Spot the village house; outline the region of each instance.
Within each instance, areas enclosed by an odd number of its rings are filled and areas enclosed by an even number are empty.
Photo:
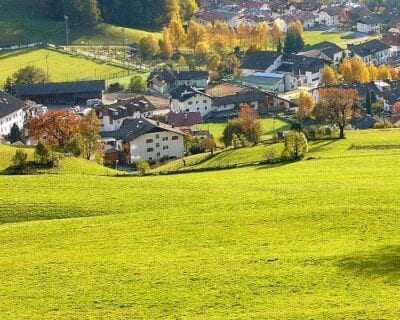
[[[200,112],[202,118],[212,110],[212,100],[211,96],[204,91],[191,86],[186,85],[182,85],[174,89],[170,94],[171,98],[170,103],[170,107],[171,111],[176,113],[187,112]]]
[[[96,108],[97,115],[102,123],[102,131],[114,131],[119,129],[122,125],[125,119],[130,119],[143,117],[150,118],[166,115],[169,111],[169,99],[157,96],[147,95],[139,95],[135,97],[126,99],[120,99],[116,102],[110,105],[106,105]]]
[[[150,91],[157,93],[164,94],[168,94],[172,90],[177,87],[182,85],[193,86],[199,88],[207,88],[209,81],[209,72],[207,71],[192,70],[188,71],[174,71],[167,69],[162,69],[164,70],[155,71],[151,73],[147,81]]]
[[[338,46],[337,44],[325,41],[319,43],[312,45],[305,46],[302,51],[297,54],[299,55],[323,59],[325,61],[330,64],[338,65],[343,57],[345,56],[345,50]]]
[[[319,58],[303,56],[292,54],[281,53],[270,51],[254,51],[247,56],[241,66],[243,76],[253,75],[257,73],[268,73],[283,74],[285,91],[293,90],[301,86],[308,86],[312,87],[318,85],[325,63],[323,59]]]
[[[381,18],[377,15],[370,15],[372,16],[361,17],[357,22],[357,23],[356,27],[358,32],[367,33],[367,34],[374,33],[380,33],[384,24],[384,23]]]
[[[372,63],[378,65],[387,63],[391,55],[391,47],[383,42],[374,38],[373,40],[368,41],[358,45],[349,44],[347,50],[349,55],[354,55],[362,60],[368,65]]]
[[[26,104],[22,101],[4,92],[0,91],[0,137],[4,137],[9,134],[14,124],[15,124],[22,130],[24,125],[25,117],[25,112]]]
[[[16,86],[16,95],[19,99],[28,100],[51,107],[51,106],[60,107],[70,107],[81,104],[86,104],[87,100],[94,99],[102,100],[105,87],[105,80],[94,80],[92,81],[62,82],[27,84],[21,84]]]
[[[340,16],[344,10],[343,7],[339,6],[330,6],[323,9],[319,12],[319,23],[326,26],[332,27],[336,27],[340,26]]]
[[[390,56],[393,57],[398,57],[400,53],[400,30],[395,28],[392,28],[388,30],[388,31],[384,36],[381,41],[387,45],[391,47],[390,52]]]
[[[203,120],[200,112],[189,112],[177,113],[171,112],[166,116],[167,124],[168,124],[172,126],[177,127],[181,129],[195,129],[200,124],[202,124]]]
[[[164,158],[181,158],[184,154],[184,132],[173,126],[145,118],[138,118],[134,119],[126,119],[118,130],[112,131],[102,132],[101,135],[104,141],[109,147],[110,151],[108,155],[115,158],[115,150],[119,155],[118,160],[124,163],[133,163],[142,160],[154,160]]]

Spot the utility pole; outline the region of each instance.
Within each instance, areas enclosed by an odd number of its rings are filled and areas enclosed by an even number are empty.
[[[122,37],[123,35],[122,49],[124,54],[123,61],[123,74],[125,71],[125,62],[126,58],[125,43],[125,28],[123,27],[121,27]]]
[[[49,81],[49,65],[48,61],[49,53],[47,53],[46,56],[46,60],[47,74],[47,81]]]
[[[69,35],[68,20],[68,16],[66,15],[64,15],[65,22],[66,32],[66,43],[68,47],[69,45]]]

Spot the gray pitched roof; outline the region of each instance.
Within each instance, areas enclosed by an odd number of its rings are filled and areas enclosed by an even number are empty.
[[[113,138],[117,140],[122,140],[126,142],[132,141],[141,136],[147,133],[153,132],[168,131],[183,135],[185,134],[179,129],[169,125],[156,121],[145,118],[139,118],[135,119],[128,119],[124,121],[120,129],[114,131],[106,132],[102,132],[101,135],[104,138]]]
[[[91,81],[64,82],[43,83],[33,84],[21,84],[16,86],[16,95],[19,96],[46,95],[51,94],[60,94],[77,93],[96,92],[100,92],[105,90],[105,80],[95,80]]]
[[[391,47],[380,40],[374,39],[358,45],[349,45],[349,50],[350,50],[355,54],[361,57],[365,57],[367,56],[376,54],[376,53],[381,51],[390,49]]]
[[[305,47],[300,51],[305,52],[307,52],[315,50],[317,50],[324,54],[328,57],[332,59],[334,58],[334,54],[338,53],[343,51],[343,49],[336,44],[331,42],[325,41],[312,45],[309,45]]]
[[[24,102],[4,92],[0,91],[0,118],[2,118],[19,110],[24,108],[26,105]]]
[[[198,89],[191,86],[185,85],[181,85],[170,92],[172,99],[177,100],[183,102],[198,94],[205,96],[209,96],[204,92],[203,92]]]
[[[247,55],[244,60],[241,66],[242,69],[263,70],[263,71],[268,69],[281,55],[282,54],[274,51],[254,51]]]

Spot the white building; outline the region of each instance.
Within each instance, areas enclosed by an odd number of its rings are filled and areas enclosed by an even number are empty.
[[[187,112],[200,112],[203,117],[211,111],[212,105],[212,100],[211,96],[200,90],[190,86],[184,85],[177,88],[171,92],[171,101],[170,103],[171,111],[176,113]]]
[[[5,136],[9,134],[12,127],[15,123],[20,129],[23,129],[25,118],[25,113],[24,109],[27,105],[22,101],[4,92],[0,92],[0,136]]]
[[[118,150],[121,154],[122,162],[129,163],[133,163],[142,160],[148,161],[163,158],[181,158],[184,154],[184,138],[185,134],[179,129],[172,126],[145,118],[138,118],[136,119],[126,119],[123,124],[118,130],[110,132],[103,132],[102,137],[106,144]]]
[[[340,21],[339,17],[343,10],[344,9],[338,6],[333,6],[321,10],[319,13],[319,18],[318,16],[319,22],[320,24],[332,27],[336,27],[340,25]]]
[[[368,65],[372,63],[379,65],[387,63],[392,53],[391,51],[391,47],[380,40],[374,39],[358,45],[348,45],[348,55],[352,54],[357,57],[361,59]]]

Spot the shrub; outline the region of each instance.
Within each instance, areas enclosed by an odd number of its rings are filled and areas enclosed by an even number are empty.
[[[266,154],[265,156],[266,160],[271,161],[273,161],[277,159],[277,157],[276,150],[273,148],[269,148],[268,150],[267,148]]]
[[[12,160],[12,163],[15,169],[23,171],[27,168],[28,163],[27,160],[28,156],[27,153],[22,150],[17,150]]]
[[[141,160],[137,162],[136,165],[137,170],[140,174],[144,174],[146,172],[150,169],[150,167],[149,163],[143,160]]]
[[[290,130],[288,134],[285,138],[285,145],[284,149],[282,153],[282,158],[290,160],[299,160],[303,158],[307,152],[308,150],[308,142],[303,132],[299,132],[294,130]]]
[[[50,153],[46,146],[43,143],[39,142],[36,146],[35,148],[34,157],[37,162],[43,164],[43,163],[47,163],[50,159]]]
[[[194,155],[206,152],[206,148],[205,145],[199,142],[195,141],[196,142],[193,142],[189,149],[189,152]]]
[[[108,87],[108,92],[112,93],[124,91],[124,85],[118,82],[117,82],[110,84]]]
[[[379,129],[392,128],[393,126],[393,124],[389,121],[383,120],[381,120],[377,122],[374,125],[374,129]]]

